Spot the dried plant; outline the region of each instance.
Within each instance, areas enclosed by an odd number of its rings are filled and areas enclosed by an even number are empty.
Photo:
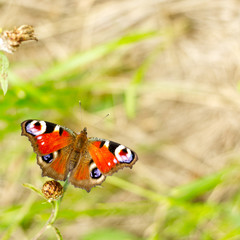
[[[3,51],[8,53],[12,53],[16,51],[18,49],[22,42],[32,40],[38,41],[38,40],[34,34],[34,29],[32,26],[28,25],[21,25],[20,27],[16,28],[16,27],[12,30],[6,30],[1,33],[0,38],[0,51]],[[9,63],[8,59],[4,54],[0,52],[0,78],[1,86],[5,95],[7,91],[8,85],[8,71]]]

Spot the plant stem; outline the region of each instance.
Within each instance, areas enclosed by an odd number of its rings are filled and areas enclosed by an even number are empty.
[[[59,200],[55,201],[51,201],[52,207],[52,211],[50,216],[48,220],[42,228],[32,239],[33,240],[37,240],[48,228],[52,226],[52,225],[56,219],[58,213],[59,207]]]
[[[48,228],[52,228],[55,232],[57,237],[57,239],[61,240],[62,238],[60,231],[54,226],[53,225],[57,217],[59,210],[59,206],[62,199],[66,190],[67,190],[68,184],[68,180],[66,180],[63,186],[63,194],[61,198],[57,200],[53,200],[50,202],[52,206],[52,211],[50,216],[46,223],[38,233],[31,239],[33,240],[37,240]]]

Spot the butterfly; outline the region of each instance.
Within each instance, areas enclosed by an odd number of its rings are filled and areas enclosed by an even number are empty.
[[[69,182],[76,187],[82,188],[89,192],[93,186],[100,185],[105,180],[106,176],[110,175],[125,167],[132,168],[133,164],[139,159],[136,153],[127,147],[115,142],[103,139],[93,137],[87,138],[87,129],[85,128],[78,134],[68,128],[50,122],[39,120],[27,120],[21,123],[22,135],[27,136],[32,145],[34,151],[37,155],[37,162],[42,170],[42,176],[47,176],[56,180],[65,180],[68,178]]]

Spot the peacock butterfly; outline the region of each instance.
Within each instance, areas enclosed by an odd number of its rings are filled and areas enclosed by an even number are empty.
[[[22,135],[27,136],[32,145],[34,151],[37,155],[37,162],[40,166],[42,170],[42,175],[50,177],[56,180],[65,180],[68,178],[70,183],[77,187],[82,188],[89,192],[93,186],[100,185],[105,180],[106,176],[110,175],[122,168],[127,167],[132,168],[133,164],[139,159],[135,152],[124,146],[115,142],[103,139],[91,137],[87,138],[87,129],[85,128],[78,134],[67,128],[50,122],[37,120],[27,120],[21,123],[22,131]]]

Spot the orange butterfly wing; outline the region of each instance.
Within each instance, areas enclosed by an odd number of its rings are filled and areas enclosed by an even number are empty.
[[[71,147],[77,135],[71,130],[50,122],[35,120],[26,120],[21,124],[22,128],[22,135],[27,136],[32,145],[34,150],[37,154],[37,163],[41,166],[43,176],[48,176],[57,180],[65,180],[69,171],[69,159],[68,157],[71,151]]]
[[[80,159],[77,165],[73,170],[70,176],[69,180],[74,186],[83,188],[89,191],[93,187],[102,183],[105,179],[106,175],[110,175],[124,167],[130,167],[136,162],[138,158],[135,152],[124,146],[114,142],[102,139],[94,138],[89,138],[85,146],[81,148]]]

